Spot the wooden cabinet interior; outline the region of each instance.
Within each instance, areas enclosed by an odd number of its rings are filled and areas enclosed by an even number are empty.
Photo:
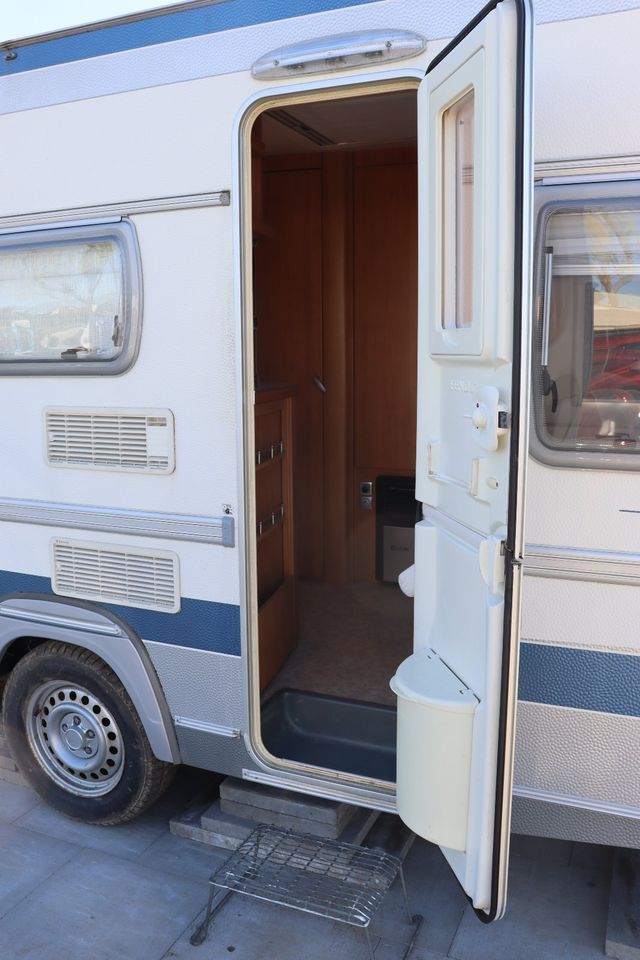
[[[417,297],[417,170],[415,148],[320,151],[293,156],[254,156],[254,177],[260,177],[260,225],[255,245],[256,366],[258,383],[291,382],[297,387],[293,477],[296,508],[295,550],[297,575],[339,582],[375,580],[375,510],[360,510],[359,483],[383,474],[412,475],[415,468]]]
[[[294,489],[296,502],[314,507],[299,511],[296,521],[296,564],[300,576],[323,577],[323,397],[313,378],[322,376],[321,182],[319,169],[291,169],[264,173],[262,179],[262,221],[264,231],[255,238],[255,276],[256,360],[257,388],[270,383],[290,383],[296,388],[296,415]]]
[[[293,493],[293,392],[286,388],[256,391],[255,417],[256,467],[257,572],[260,667],[260,686],[263,690],[280,668],[296,643],[295,566],[293,540],[294,518]]]

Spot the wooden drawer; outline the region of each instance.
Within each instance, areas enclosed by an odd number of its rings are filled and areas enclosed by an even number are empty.
[[[295,573],[293,541],[294,507],[293,503],[292,446],[293,397],[289,390],[256,392],[255,421],[255,471],[257,539],[257,569],[260,670],[261,689],[267,686],[295,645],[296,638]]]

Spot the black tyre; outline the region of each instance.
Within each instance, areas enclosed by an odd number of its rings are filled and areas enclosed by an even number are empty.
[[[70,645],[48,642],[37,647],[18,662],[7,680],[3,703],[5,735],[17,766],[27,780],[45,801],[68,816],[96,824],[111,825],[132,820],[155,801],[169,784],[175,770],[173,765],[159,761],[153,754],[134,706],[118,678],[102,660],[87,650]]]

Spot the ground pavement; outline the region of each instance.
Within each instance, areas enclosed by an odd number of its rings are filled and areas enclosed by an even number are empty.
[[[368,960],[363,932],[339,924],[237,896],[228,900],[216,917],[205,945],[193,948],[188,940],[203,912],[207,897],[207,878],[225,856],[225,852],[169,834],[168,818],[185,803],[185,795],[193,786],[195,774],[186,771],[157,806],[132,824],[114,828],[93,827],[70,820],[47,808],[29,788],[0,781],[0,960],[223,960],[349,960]],[[606,848],[532,838],[514,837],[508,915],[503,921],[487,927],[476,919],[437,848],[417,840],[406,859],[405,868],[411,908],[426,917],[412,957],[421,960],[602,960],[612,857]],[[400,890],[393,887],[372,926],[376,960],[400,960],[411,932],[403,912]]]

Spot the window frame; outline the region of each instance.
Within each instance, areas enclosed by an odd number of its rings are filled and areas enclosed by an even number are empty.
[[[481,356],[484,350],[484,315],[489,306],[485,301],[483,279],[485,267],[485,232],[490,229],[483,215],[487,198],[479,185],[484,183],[484,168],[493,161],[492,144],[487,141],[486,124],[485,51],[477,50],[452,78],[445,79],[430,95],[430,114],[426,140],[428,178],[427,191],[432,201],[428,219],[430,236],[434,239],[428,252],[427,273],[427,300],[430,317],[428,349],[433,356],[472,357]],[[456,106],[471,91],[474,96],[474,127],[473,148],[474,182],[471,245],[471,312],[469,326],[449,327],[444,325],[448,280],[452,266],[454,276],[456,265],[447,260],[450,253],[445,244],[445,217],[448,212],[445,200],[451,181],[451,171],[444,169],[444,152],[445,140],[444,117],[449,109]]]
[[[530,417],[531,423],[529,448],[531,456],[541,463],[552,467],[577,469],[638,471],[640,467],[640,449],[622,454],[615,451],[585,451],[553,448],[546,443],[542,397],[539,389],[541,364],[542,308],[544,293],[544,270],[545,240],[548,221],[553,213],[584,207],[590,203],[610,202],[612,206],[624,206],[633,200],[637,203],[640,223],[640,178],[626,180],[539,184],[535,189],[534,205],[535,211],[534,277],[532,311],[533,311],[531,365],[532,384]]]
[[[93,240],[115,241],[120,251],[122,265],[123,343],[120,353],[111,359],[91,360],[0,360],[0,376],[110,376],[123,374],[134,364],[139,352],[142,324],[142,273],[139,246],[136,230],[132,222],[124,217],[86,222],[61,223],[0,231],[0,257],[5,249],[33,248],[41,245],[86,242]]]

